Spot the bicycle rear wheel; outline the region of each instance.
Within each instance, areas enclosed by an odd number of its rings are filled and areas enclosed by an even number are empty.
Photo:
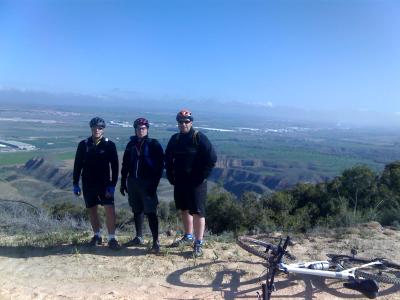
[[[359,267],[364,264],[372,262],[379,261],[380,264],[373,265],[355,270],[354,274],[356,278],[365,279],[370,279],[374,280],[378,282],[391,284],[400,285],[400,265],[380,258],[372,259],[359,258],[345,255],[330,255],[326,255],[331,258],[332,262],[340,264],[343,268],[347,269],[348,268]]]

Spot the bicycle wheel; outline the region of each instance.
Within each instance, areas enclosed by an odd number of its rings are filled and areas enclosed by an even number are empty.
[[[275,251],[279,248],[275,245],[271,243],[265,241],[259,240],[245,236],[240,236],[237,240],[237,244],[242,248],[250,253],[263,259],[268,260],[269,256],[270,256],[268,252],[270,250]]]
[[[380,261],[380,264],[373,265],[355,270],[354,274],[356,278],[365,279],[371,279],[379,282],[391,284],[400,285],[400,265],[386,260],[381,258],[371,259],[360,258],[344,255],[334,255],[328,254],[327,256],[331,258],[332,262],[340,264],[343,268],[347,269],[348,268],[359,267],[364,264],[376,261]]]
[[[268,238],[275,241],[275,243],[245,236],[240,236],[237,240],[238,245],[250,253],[266,260],[268,260],[271,254],[274,256],[278,255],[278,252],[281,251],[278,246],[280,239],[274,238]],[[288,251],[284,250],[284,256],[292,260],[296,260],[295,256],[291,255]]]

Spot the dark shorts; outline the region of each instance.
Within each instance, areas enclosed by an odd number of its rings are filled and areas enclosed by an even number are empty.
[[[192,183],[186,182],[180,182],[175,183],[174,190],[174,197],[176,209],[183,210],[188,210],[191,215],[196,214],[200,215],[201,217],[205,217],[205,206],[207,194],[207,182],[206,180],[201,184],[195,187]]]
[[[148,181],[138,179],[130,177],[128,177],[127,185],[128,189],[128,201],[133,213],[140,213],[144,212],[146,214],[155,213],[157,212],[158,198],[156,193],[149,193],[148,189],[149,189],[150,182]]]
[[[86,208],[90,208],[95,206],[98,205],[114,205],[114,197],[108,198],[105,197],[106,190],[106,186],[88,186],[84,184],[83,183],[82,188],[83,195],[85,202]]]

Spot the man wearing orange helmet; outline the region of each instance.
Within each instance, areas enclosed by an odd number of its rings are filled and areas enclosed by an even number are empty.
[[[135,136],[130,137],[130,141],[127,145],[123,157],[121,173],[121,184],[120,191],[123,196],[128,192],[128,200],[134,214],[134,218],[136,233],[136,237],[124,245],[126,246],[140,245],[144,243],[142,231],[143,227],[144,215],[146,215],[148,220],[153,239],[151,252],[155,254],[159,253],[160,247],[158,237],[158,222],[157,211],[158,199],[156,191],[163,172],[164,164],[164,155],[162,147],[157,140],[148,137],[149,121],[144,118],[139,118],[134,121]]]
[[[185,232],[184,236],[175,242],[170,246],[175,247],[186,244],[193,244],[193,254],[200,257],[203,253],[202,249],[205,226],[205,205],[207,193],[207,183],[206,179],[210,174],[217,160],[216,154],[212,145],[206,136],[202,133],[193,129],[193,117],[191,112],[187,110],[181,110],[175,118],[178,123],[179,133],[174,134],[170,139],[166,149],[165,155],[166,171],[168,180],[174,187],[174,197],[176,208],[180,210]]]

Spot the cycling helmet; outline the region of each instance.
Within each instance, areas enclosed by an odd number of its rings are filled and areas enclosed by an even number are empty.
[[[148,129],[149,127],[149,123],[147,119],[143,118],[139,118],[135,120],[133,125],[134,125],[135,130],[138,126],[143,126],[143,125],[147,127]]]
[[[90,123],[89,123],[91,128],[96,127],[100,127],[104,128],[106,127],[106,123],[105,123],[104,119],[103,119],[99,117],[93,117],[95,118],[91,119]]]
[[[185,109],[184,109],[179,112],[178,113],[176,117],[176,121],[178,122],[183,121],[193,121],[193,117],[192,114],[189,110]]]

